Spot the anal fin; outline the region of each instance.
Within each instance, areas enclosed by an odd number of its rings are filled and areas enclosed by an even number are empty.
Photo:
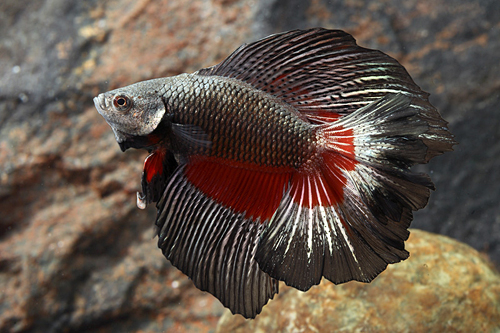
[[[196,287],[213,295],[234,313],[240,314],[247,318],[254,318],[261,310],[264,305],[278,293],[278,281],[261,271],[254,257],[264,225],[242,213],[236,212],[208,196],[191,182],[186,172],[186,166],[180,166],[170,179],[157,206],[158,212],[156,223],[159,237],[158,245],[167,259],[175,266],[191,278]]]

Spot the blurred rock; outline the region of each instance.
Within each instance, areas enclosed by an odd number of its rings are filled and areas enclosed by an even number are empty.
[[[195,289],[190,281],[163,258],[153,238],[154,206],[140,212],[135,206],[135,193],[140,187],[140,175],[145,152],[133,151],[121,153],[110,129],[93,107],[92,97],[101,92],[141,80],[192,71],[218,63],[242,43],[282,30],[315,26],[343,29],[353,33],[361,45],[383,50],[398,58],[422,88],[432,93],[431,99],[447,119],[460,144],[454,153],[437,158],[421,170],[431,172],[437,188],[427,209],[417,214],[414,226],[453,236],[489,253],[496,262],[500,263],[500,172],[500,113],[500,64],[497,59],[500,52],[500,2],[493,0],[474,1],[450,0],[370,1],[290,0],[134,1],[130,0],[90,1],[48,0],[31,2],[4,0],[0,2],[0,331],[26,332],[113,331],[181,331],[214,329],[223,307],[213,297]]]
[[[304,293],[292,288],[283,288],[279,295],[267,305],[255,320],[246,320],[241,316],[226,311],[219,322],[216,332],[336,332],[340,331],[355,332],[446,332],[454,331],[473,332],[492,332],[500,330],[500,275],[485,258],[472,248],[449,238],[413,229],[406,245],[411,254],[409,259],[401,263],[392,265],[370,284],[351,282],[337,286],[326,280]]]
[[[0,213],[0,331],[31,331],[50,332],[91,330],[124,331],[207,330],[214,327],[222,310],[220,303],[211,296],[197,290],[187,278],[165,260],[153,239],[154,206],[140,212],[135,205],[135,193],[139,188],[145,152],[133,151],[122,154],[110,129],[93,107],[92,99],[97,93],[138,80],[190,71],[219,62],[249,34],[250,3],[243,1],[207,2],[201,1],[110,1],[106,2],[51,0],[21,5],[18,1],[6,0],[0,4]]]

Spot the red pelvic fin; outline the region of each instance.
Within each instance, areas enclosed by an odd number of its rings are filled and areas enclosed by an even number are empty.
[[[290,180],[293,170],[286,168],[265,168],[245,163],[230,162],[214,157],[196,157],[191,160],[186,167],[185,173],[188,180],[206,196],[238,213],[245,213],[245,217],[262,222],[270,219],[278,207]]]
[[[172,152],[162,149],[158,149],[148,156],[145,161],[141,180],[142,192],[137,194],[137,204],[139,208],[144,209],[150,202],[157,202],[160,198],[165,188],[165,183],[177,167],[177,162]]]
[[[155,175],[160,176],[163,174],[164,169],[163,164],[165,156],[166,151],[159,149],[154,152],[147,157],[144,162],[144,172],[145,178],[147,182],[151,182],[151,181]]]

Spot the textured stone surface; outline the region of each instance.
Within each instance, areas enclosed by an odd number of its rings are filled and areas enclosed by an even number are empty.
[[[248,34],[249,2],[230,1],[207,3],[203,1],[111,1],[107,2],[51,0],[25,6],[16,1],[2,1],[0,8],[1,17],[0,72],[0,224],[0,331],[38,331],[49,332],[102,329],[112,331],[179,331],[207,330],[214,327],[223,308],[212,296],[198,291],[186,277],[168,263],[157,248],[152,226],[155,212],[153,206],[146,212],[136,209],[135,199],[145,152],[134,151],[121,153],[108,126],[93,108],[92,97],[98,93],[137,80],[189,71],[217,62]],[[191,29],[198,24],[199,30]]]
[[[388,52],[401,60],[419,85],[432,94],[431,99],[445,117],[460,143],[455,152],[436,159],[421,169],[431,172],[437,187],[426,210],[418,213],[413,226],[451,235],[488,253],[500,264],[500,157],[500,98],[500,22],[500,2],[493,0],[474,1],[450,0],[371,1],[291,0],[133,1],[129,0],[91,1],[48,0],[29,2],[2,0],[0,4],[0,331],[36,331],[51,332],[84,330],[119,331],[181,331],[214,329],[222,308],[214,298],[195,289],[190,281],[164,260],[153,238],[154,207],[140,212],[135,206],[135,192],[138,188],[144,152],[132,151],[121,153],[109,128],[93,107],[91,98],[98,93],[140,80],[192,71],[217,63],[242,43],[282,30],[315,26],[344,29],[354,34],[360,44]]]
[[[282,292],[264,308],[262,313],[254,320],[246,320],[239,315],[235,316],[227,311],[218,323],[217,332],[271,332],[275,331],[308,332],[445,332],[461,331],[466,332],[492,332],[500,330],[500,275],[484,257],[470,247],[444,236],[440,236],[418,230],[413,230],[406,246],[411,253],[410,258],[402,263],[391,266],[370,284],[352,282],[337,286],[325,280],[305,293],[292,288],[282,288]]]

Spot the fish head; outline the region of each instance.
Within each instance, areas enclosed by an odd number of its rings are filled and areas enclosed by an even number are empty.
[[[166,112],[166,106],[161,95],[158,90],[158,84],[157,80],[148,80],[100,94],[93,99],[95,106],[97,110],[111,127],[122,150],[125,150],[130,147],[139,148],[144,147],[134,147],[133,142],[139,140],[136,138],[142,138],[146,137],[154,131],[161,122]]]

